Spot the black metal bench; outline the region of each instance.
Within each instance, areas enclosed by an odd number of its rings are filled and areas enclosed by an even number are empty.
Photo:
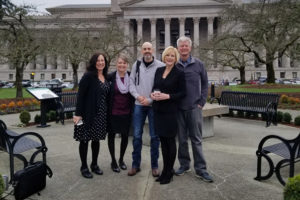
[[[77,96],[77,92],[65,92],[61,93],[57,93],[57,94],[59,97],[59,98],[57,102],[57,106],[56,111],[57,118],[56,122],[57,122],[61,121],[62,125],[63,123],[64,125],[65,113],[72,112],[72,113],[75,112],[76,108]]]
[[[45,144],[45,142],[41,135],[37,133],[33,132],[27,132],[20,134],[17,133],[7,129],[7,127],[5,123],[1,120],[0,121],[0,149],[8,153],[9,154],[10,168],[10,181],[12,180],[14,173],[14,156],[22,161],[23,161],[24,167],[24,168],[29,165],[27,164],[33,163],[36,157],[39,153],[42,153],[42,159],[45,164],[46,162],[46,156],[47,148]],[[22,153],[26,152],[33,149],[34,149],[34,151],[30,157],[30,159],[27,159],[26,156],[22,155]],[[34,137],[38,139],[34,140],[30,137]]]
[[[277,107],[280,96],[280,95],[277,94],[265,93],[243,92],[231,91],[222,91],[221,96],[220,98],[215,98],[211,100],[211,104],[215,99],[217,99],[219,104],[225,105],[229,106],[229,110],[242,111],[244,112],[259,113],[266,117],[266,126],[268,127],[272,122],[275,126],[277,123]]]
[[[295,163],[300,161],[300,134],[294,139],[288,140],[276,135],[270,135],[263,138],[260,142],[258,146],[258,150],[256,151],[257,159],[257,175],[254,179],[259,181],[269,179],[273,174],[275,172],[277,178],[282,185],[285,185],[285,182],[280,173],[280,169],[286,166],[290,166],[289,171],[289,177],[293,177],[295,170]],[[269,170],[266,175],[262,175],[261,169],[262,167],[262,156],[268,161],[269,166]],[[283,158],[283,159],[278,162],[275,166],[272,160],[268,154],[270,153],[275,154]],[[264,147],[264,144],[271,139],[275,139],[281,141],[278,143]]]

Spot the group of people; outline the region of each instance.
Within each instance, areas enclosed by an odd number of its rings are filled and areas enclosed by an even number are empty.
[[[88,167],[87,160],[88,144],[91,139],[92,161],[90,167],[91,171],[99,175],[104,174],[97,163],[100,146],[100,140],[104,140],[108,133],[108,146],[111,157],[111,169],[117,173],[128,168],[123,160],[128,143],[128,136],[131,123],[133,128],[133,141],[132,164],[127,176],[135,176],[141,169],[142,135],[146,117],[148,117],[150,137],[152,174],[160,184],[169,184],[174,174],[179,176],[191,171],[190,166],[191,161],[188,146],[188,137],[191,141],[194,161],[194,167],[196,176],[207,182],[213,182],[212,178],[207,172],[205,159],[202,150],[202,108],[206,102],[208,87],[207,73],[202,62],[191,55],[192,43],[190,38],[183,36],[177,40],[177,49],[171,46],[167,47],[162,54],[162,62],[154,58],[152,45],[149,41],[144,43],[141,48],[142,58],[134,63],[130,72],[127,71],[128,65],[128,58],[123,55],[118,56],[116,64],[117,71],[108,74],[107,60],[104,54],[97,53],[91,58],[86,72],[79,83],[76,110],[73,120],[75,125],[74,138],[79,141],[79,153],[81,161],[81,175],[86,178],[92,178],[93,176]],[[120,156],[117,163],[115,155],[115,133],[121,134]],[[178,170],[173,170],[177,152],[176,135],[179,141],[178,156],[180,166]],[[159,149],[160,143],[163,159],[163,168],[161,174],[158,167]]]

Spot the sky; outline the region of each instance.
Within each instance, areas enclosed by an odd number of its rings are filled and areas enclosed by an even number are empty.
[[[44,9],[47,8],[54,7],[62,5],[71,4],[109,4],[110,2],[110,0],[62,0],[64,1],[60,0],[12,0],[10,1],[17,5],[32,5],[36,7],[39,12],[43,13],[47,13],[48,12]]]

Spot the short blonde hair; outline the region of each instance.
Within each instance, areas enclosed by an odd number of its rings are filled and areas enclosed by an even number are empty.
[[[162,61],[165,62],[165,59],[166,55],[170,53],[170,52],[175,53],[175,56],[176,62],[174,63],[178,62],[179,58],[179,54],[177,50],[177,49],[172,46],[167,47],[163,52],[162,55]]]
[[[117,57],[117,62],[119,58],[120,59],[121,59],[127,63],[129,63],[129,61],[128,56],[127,56],[124,54],[119,54]]]

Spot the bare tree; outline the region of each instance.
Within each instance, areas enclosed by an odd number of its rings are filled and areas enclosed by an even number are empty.
[[[228,38],[235,41],[239,40],[244,47],[241,51],[248,53],[253,53],[256,59],[261,63],[266,65],[267,75],[267,83],[275,83],[275,76],[273,62],[279,55],[289,54],[290,48],[300,39],[300,5],[298,0],[258,0],[252,3],[240,4],[234,4],[226,9],[225,10],[222,16],[223,38]],[[264,56],[260,51],[261,49],[265,50]]]
[[[131,47],[135,47],[139,45],[140,41],[136,41],[136,42],[131,41],[129,37],[124,35],[124,31],[122,30],[122,26],[119,25],[116,20],[112,19],[110,22],[110,25],[105,28],[105,29],[100,31],[95,34],[93,45],[94,43],[94,49],[98,50],[102,52],[107,56],[108,63],[110,66],[111,61],[116,58],[116,56],[122,52],[124,52],[129,55],[133,53],[129,51],[130,46]]]
[[[34,33],[26,24],[30,22],[34,24],[32,18],[27,15],[32,8],[33,7],[25,6],[19,7],[13,4],[9,1],[4,1],[4,4],[1,5],[1,11],[0,32],[0,60],[5,62],[9,62],[13,67],[16,71],[16,80],[15,84],[17,89],[16,92],[16,98],[23,98],[22,88],[23,72],[28,63],[32,61],[38,53],[40,46],[39,42],[34,35]]]

